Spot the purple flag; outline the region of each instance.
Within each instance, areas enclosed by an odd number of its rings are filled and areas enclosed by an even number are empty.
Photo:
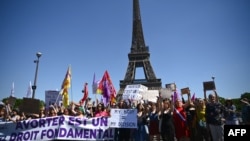
[[[194,101],[195,99],[195,92],[192,96],[191,101]]]
[[[177,91],[174,91],[173,102],[176,102],[177,98],[178,100],[179,98]]]

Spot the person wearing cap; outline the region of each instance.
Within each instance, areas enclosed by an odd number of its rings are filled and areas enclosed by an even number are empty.
[[[225,103],[225,107],[226,109],[224,114],[226,122],[225,120],[225,124],[227,125],[238,125],[239,123],[238,119],[236,115],[236,107],[233,103],[232,99],[226,99]]]
[[[243,105],[242,104],[242,109],[241,113],[242,119],[243,124],[248,125],[250,125],[250,106],[249,102],[247,98],[244,98],[240,100]]]

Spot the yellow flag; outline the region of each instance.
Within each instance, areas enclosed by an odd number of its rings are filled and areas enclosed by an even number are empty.
[[[63,99],[63,106],[66,107],[69,105],[69,101],[68,90],[66,89],[64,89],[62,93]]]
[[[64,80],[62,84],[62,88],[61,86],[62,89],[66,89],[70,88],[71,84],[71,69],[69,66],[65,76]]]
[[[61,92],[63,100],[63,104],[65,108],[66,107],[69,105],[69,97],[68,90],[71,86],[71,67],[68,67],[68,69],[65,76],[64,80],[61,87]]]

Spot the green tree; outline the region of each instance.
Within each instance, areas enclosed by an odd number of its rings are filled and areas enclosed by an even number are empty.
[[[241,95],[241,100],[243,98],[247,98],[249,101],[250,97],[250,92],[246,92],[242,94]]]

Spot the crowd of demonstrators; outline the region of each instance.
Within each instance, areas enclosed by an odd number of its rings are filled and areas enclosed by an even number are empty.
[[[224,125],[239,125],[238,119],[236,116],[236,109],[231,99],[227,99],[224,104],[220,103],[216,92],[214,89],[214,93],[209,95],[208,100],[202,98],[190,99],[190,91],[187,95],[187,100],[184,100],[183,95],[181,100],[180,98],[174,99],[173,97],[167,98],[162,98],[160,93],[156,102],[145,100],[134,101],[130,100],[121,100],[116,103],[105,105],[97,100],[91,103],[91,99],[87,99],[84,104],[80,103],[71,102],[69,106],[67,107],[55,105],[51,105],[47,108],[41,107],[38,114],[20,112],[18,109],[14,109],[7,103],[0,105],[0,122],[17,122],[23,120],[56,116],[65,115],[90,118],[95,117],[107,117],[112,116],[109,111],[113,108],[120,109],[137,109],[137,128],[129,129],[131,128],[115,128],[114,137],[114,141],[181,141],[222,141],[223,139]],[[242,115],[242,124],[250,125],[250,105],[248,99],[245,98],[241,100],[242,106],[241,117]]]

